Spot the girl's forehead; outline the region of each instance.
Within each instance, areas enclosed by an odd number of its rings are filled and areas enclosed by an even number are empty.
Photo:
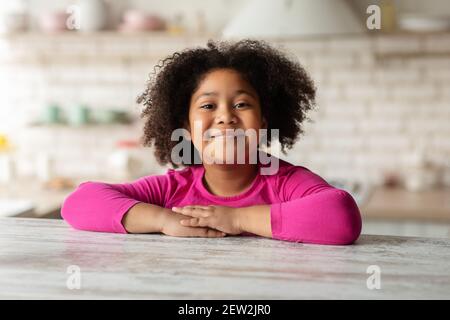
[[[194,93],[199,93],[206,90],[208,91],[219,90],[242,91],[248,91],[256,93],[254,89],[248,81],[246,81],[242,74],[237,71],[233,69],[216,69],[209,72],[203,76],[197,88]]]
[[[227,79],[231,79],[239,81],[245,81],[241,73],[233,69],[213,69],[204,74],[202,78],[202,82],[210,81]]]

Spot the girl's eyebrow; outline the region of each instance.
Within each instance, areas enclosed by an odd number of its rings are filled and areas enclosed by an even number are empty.
[[[238,90],[234,93],[236,93],[236,95],[242,94],[246,94],[250,96],[255,99],[256,99],[256,96],[250,92],[245,90]]]
[[[209,96],[216,95],[217,97],[218,93],[216,92],[205,92],[201,94],[193,101],[197,101],[200,98],[204,96]]]
[[[199,95],[194,101],[196,101],[200,98],[204,96],[217,96],[218,94],[218,93],[214,91],[212,92],[205,92]],[[236,90],[235,93],[235,95],[246,94],[252,97],[252,98],[256,99],[256,97],[251,93],[245,90]]]

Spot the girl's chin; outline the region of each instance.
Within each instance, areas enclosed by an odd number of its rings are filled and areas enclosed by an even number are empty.
[[[249,163],[249,158],[252,159],[256,157],[250,157],[250,154],[254,155],[257,150],[256,144],[249,144],[247,137],[245,143],[239,142],[235,139],[225,139],[220,137],[218,138],[214,138],[209,141],[205,141],[203,147],[203,157],[204,162],[210,163],[225,164],[244,164]],[[251,145],[254,147],[252,148],[248,147]],[[256,163],[256,160],[252,161]],[[256,150],[249,150],[254,149]]]
[[[207,150],[203,151],[203,159],[206,163],[213,164],[211,163],[220,164],[248,164],[250,158],[251,160],[250,154],[248,149],[246,149],[240,153],[237,152],[237,148],[234,148],[234,150],[230,150],[224,151],[226,150],[217,151],[213,150],[212,152]],[[253,162],[256,163],[256,158],[255,156]],[[252,154],[255,155],[254,151]]]

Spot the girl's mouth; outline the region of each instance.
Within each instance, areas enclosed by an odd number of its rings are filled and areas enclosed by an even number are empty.
[[[236,137],[244,136],[246,135],[242,132],[237,131],[233,130],[225,130],[227,131],[217,132],[213,133],[208,136],[211,138],[219,138]]]

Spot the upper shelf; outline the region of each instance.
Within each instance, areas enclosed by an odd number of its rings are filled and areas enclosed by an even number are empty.
[[[148,61],[156,60],[174,52],[182,50],[188,47],[205,46],[209,39],[221,40],[218,34],[173,34],[166,32],[123,33],[112,31],[85,33],[68,31],[55,34],[32,32],[4,35],[0,36],[0,62],[18,62],[22,63],[31,62],[45,63],[47,61],[57,62],[59,59],[65,62],[73,60],[94,60],[98,63],[108,63],[112,60],[133,61],[141,60]],[[293,37],[266,39],[270,42],[283,45],[298,52],[306,50],[317,51],[318,46],[309,44],[320,43],[322,48],[339,48],[343,50],[355,49],[370,52],[378,59],[399,58],[412,58],[426,56],[450,56],[450,32],[428,33],[422,33],[400,32],[389,34],[377,32],[373,33],[369,32],[364,34],[351,35],[302,37]]]
[[[190,39],[210,37],[218,38],[218,35],[212,34],[199,34],[186,32],[180,33],[176,33],[165,31],[122,32],[111,30],[106,31],[86,32],[64,31],[52,33],[46,32],[32,31],[2,34],[0,34],[1,38],[10,40],[19,39],[31,39],[40,40],[45,39],[49,40],[56,39],[72,39],[70,40],[79,39],[90,40],[114,37],[112,38],[134,39],[138,38],[167,39]]]
[[[182,50],[188,46],[203,45],[214,35],[174,34],[162,32],[122,33],[110,31],[90,33],[82,33],[69,31],[54,34],[31,32],[4,35],[0,36],[0,60],[11,60],[15,62],[44,62],[49,59],[53,60],[64,59],[96,59],[100,56],[107,62],[111,59],[127,59],[132,58],[133,60],[157,58],[177,50]]]
[[[222,39],[221,35],[216,33],[206,33],[202,34],[187,32],[177,33],[166,31],[121,32],[113,30],[104,30],[106,31],[86,32],[64,31],[60,32],[50,33],[35,31],[20,32],[7,34],[0,34],[0,39],[7,39],[11,41],[23,39],[40,41],[43,40],[50,41],[59,39],[76,40],[87,40],[89,41],[101,39],[143,39],[166,40],[187,40]],[[354,33],[330,35],[331,34],[321,35],[285,36],[283,37],[267,38],[267,40],[279,42],[280,41],[317,40],[344,39],[366,37],[421,37],[444,36],[450,36],[450,31],[442,32],[422,32],[400,31],[387,33],[378,31],[370,31],[365,33]]]

